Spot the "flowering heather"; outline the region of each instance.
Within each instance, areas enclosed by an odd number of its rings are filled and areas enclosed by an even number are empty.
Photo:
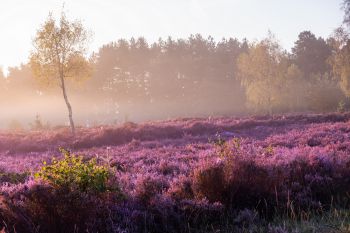
[[[97,128],[79,128],[75,139],[70,138],[68,129],[60,129],[50,132],[0,133],[0,203],[0,225],[10,232],[14,231],[13,225],[22,230],[60,232],[72,230],[62,227],[55,231],[48,226],[38,213],[33,213],[33,202],[37,211],[49,217],[49,205],[39,206],[32,200],[45,200],[53,206],[59,205],[59,192],[41,181],[34,180],[31,175],[38,171],[44,161],[51,162],[51,157],[62,158],[57,148],[63,147],[83,157],[84,162],[94,158],[98,164],[111,167],[125,197],[123,201],[114,202],[110,200],[94,200],[82,193],[72,194],[63,198],[83,197],[80,202],[71,205],[83,205],[87,203],[96,209],[80,209],[89,219],[89,223],[77,218],[80,227],[76,232],[104,232],[214,232],[223,228],[227,218],[234,219],[229,222],[230,228],[227,232],[243,232],[247,228],[254,229],[257,223],[266,228],[264,232],[292,232],[286,225],[270,225],[265,222],[281,216],[287,216],[292,219],[296,219],[308,213],[322,213],[335,207],[348,208],[350,204],[350,114],[330,114],[326,115],[297,115],[268,117],[201,119],[183,119],[139,124],[129,123],[118,126],[108,126]],[[51,218],[51,224],[57,226],[65,223]],[[56,217],[67,221],[69,214],[62,216],[58,213]],[[349,219],[345,213],[344,218]]]

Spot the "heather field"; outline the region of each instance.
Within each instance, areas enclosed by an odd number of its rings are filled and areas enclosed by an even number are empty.
[[[1,1],[0,20],[2,32],[0,49],[0,233],[350,233],[350,0],[316,1],[207,0],[167,1],[110,0],[100,1],[67,0],[33,1]]]
[[[336,114],[282,115],[271,117],[183,119],[142,123],[128,123],[90,128],[78,128],[76,138],[72,137],[68,128],[59,128],[48,131],[0,132],[0,226],[6,232],[236,232],[269,232],[274,233],[297,232],[350,232],[350,114]],[[59,147],[68,150],[59,152]],[[82,155],[81,159],[73,155]]]

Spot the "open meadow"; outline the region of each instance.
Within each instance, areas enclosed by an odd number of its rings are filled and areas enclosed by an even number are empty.
[[[285,232],[350,232],[350,114],[336,114],[282,115],[273,117],[182,119],[137,124],[130,122],[122,124],[91,128],[77,128],[77,136],[73,139],[68,129],[64,128],[48,131],[0,132],[0,198],[2,202],[0,206],[0,226],[9,232],[105,232]],[[92,178],[81,186],[84,176],[75,171],[65,171],[64,161],[71,165],[75,163],[88,164],[92,158],[96,167],[106,168],[109,174],[106,180],[116,189],[102,188]],[[77,187],[68,187],[61,183],[48,184],[52,176],[73,180]],[[72,154],[82,155],[80,162],[74,161]],[[67,149],[60,152],[59,148]]]
[[[0,10],[1,37],[0,42],[0,233],[350,233],[350,0],[276,1],[246,0],[151,0],[106,0],[102,1],[64,0],[11,1],[2,0]]]

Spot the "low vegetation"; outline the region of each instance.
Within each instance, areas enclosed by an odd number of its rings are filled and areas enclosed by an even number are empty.
[[[232,232],[350,232],[350,189],[349,122],[346,114],[293,116],[271,118],[262,117],[240,121],[226,118],[206,120],[191,119],[145,125],[126,125],[131,141],[112,143],[120,139],[110,132],[102,134],[104,142],[96,140],[96,147],[92,141],[75,150],[79,157],[63,149],[59,153],[34,149],[30,152],[13,151],[10,157],[7,151],[1,151],[0,155],[8,166],[2,169],[0,177],[1,184],[0,226],[7,232]],[[77,130],[79,139],[89,132]],[[151,133],[146,137],[140,136],[145,128]],[[35,143],[39,136],[34,132],[30,138]],[[3,133],[0,143],[6,138]],[[70,146],[77,145],[75,140]]]

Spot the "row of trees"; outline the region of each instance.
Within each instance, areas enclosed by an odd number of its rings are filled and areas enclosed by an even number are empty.
[[[309,31],[303,31],[299,36],[290,54],[282,49],[275,38],[271,35],[259,42],[238,41],[232,38],[223,40],[217,43],[210,37],[206,39],[199,35],[192,36],[186,40],[182,39],[176,40],[169,38],[150,45],[142,38],[128,41],[122,40],[103,46],[95,56],[95,64],[96,70],[94,78],[95,82],[93,86],[97,86],[104,90],[105,94],[114,97],[116,102],[125,99],[131,102],[139,99],[151,102],[167,99],[174,99],[198,106],[202,101],[208,106],[208,99],[218,99],[217,104],[229,102],[233,109],[239,105],[244,105],[257,112],[270,112],[303,111],[307,110],[318,111],[326,111],[335,110],[341,101],[346,101],[347,91],[346,83],[347,78],[345,74],[341,76],[339,69],[347,69],[347,64],[342,64],[340,56],[345,57],[341,53],[347,54],[346,47],[339,46],[339,33],[328,39],[318,38]]]
[[[132,39],[130,41],[122,40],[103,46],[95,56],[95,64],[94,87],[98,86],[107,95],[111,97],[116,101],[123,101],[131,104],[141,101],[156,104],[170,102],[186,103],[186,107],[197,108],[201,107],[209,109],[219,105],[239,109],[236,105],[240,105],[244,99],[244,93],[236,77],[237,70],[235,62],[239,55],[248,50],[248,43],[239,41],[235,39],[224,39],[217,44],[211,37],[206,39],[199,35],[194,35],[186,39],[175,40],[171,38],[164,40],[160,39],[157,43],[149,45],[144,38]]]
[[[248,52],[243,54],[238,58],[237,63],[239,73],[238,77],[245,88],[247,99],[249,106],[256,110],[268,112],[303,111],[307,110],[320,111],[325,111],[334,110],[339,102],[346,99],[339,89],[338,81],[332,69],[331,61],[334,48],[322,38],[318,38],[308,30],[300,34],[298,39],[292,49],[292,53],[288,53],[282,49],[272,35],[262,41],[250,44]]]
[[[114,102],[121,102],[131,104],[136,104],[141,101],[148,104],[170,101],[184,102],[194,107],[201,105],[210,108],[209,100],[216,104],[222,104],[233,109],[242,109],[245,105],[257,112],[276,112],[312,110],[317,111],[328,111],[336,108],[339,101],[344,100],[350,93],[350,83],[348,83],[350,54],[350,45],[348,41],[347,34],[339,29],[334,36],[326,40],[317,37],[309,31],[301,32],[290,54],[283,50],[272,35],[261,41],[255,42],[241,41],[231,38],[216,42],[210,37],[205,39],[200,35],[191,36],[187,39],[174,40],[170,38],[149,45],[144,38],[121,40],[105,45],[89,60],[94,68],[94,74],[87,82],[74,92],[81,94],[87,92],[96,99]],[[22,66],[9,69],[8,79],[1,78],[0,86],[15,95],[35,95],[52,92],[37,83],[33,77],[29,65]]]
[[[70,94],[85,96],[87,101],[110,108],[112,114],[124,108],[141,108],[146,112],[161,108],[163,112],[172,113],[181,110],[195,114],[214,114],[240,112],[246,110],[261,113],[293,112],[298,111],[327,111],[334,110],[339,106],[343,107],[350,96],[350,38],[348,32],[350,25],[350,0],[344,0],[345,13],[344,26],[337,29],[332,36],[326,39],[316,36],[310,31],[301,32],[290,53],[284,50],[270,32],[265,40],[250,42],[246,40],[240,41],[233,38],[223,39],[217,43],[212,37],[204,38],[198,34],[185,39],[175,39],[170,38],[150,44],[143,38],[127,40],[122,39],[103,46],[87,61],[85,57],[85,43],[88,37],[80,22],[69,22],[63,14],[57,26],[54,19],[50,16],[44,27],[39,30],[34,43],[36,50],[32,53],[30,63],[9,69],[9,74],[7,78],[0,77],[0,94],[5,96],[1,100],[17,99],[21,96],[30,97],[57,94],[37,82],[50,84],[54,83],[60,85],[69,112],[70,120],[73,130],[72,110],[67,95],[66,85],[70,85],[72,80],[80,81],[87,77],[93,75],[80,89],[75,90]]]

